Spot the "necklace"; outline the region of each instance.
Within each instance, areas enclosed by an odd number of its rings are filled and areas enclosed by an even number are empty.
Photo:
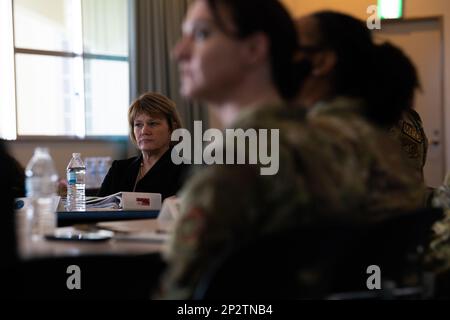
[[[142,178],[142,174],[144,163],[143,165],[143,161],[141,161],[138,172],[135,182],[133,189],[133,192],[135,192],[137,184]]]

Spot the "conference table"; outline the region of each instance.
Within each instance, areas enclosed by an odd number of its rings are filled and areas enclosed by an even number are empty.
[[[70,226],[64,219],[64,227],[57,229],[66,231],[83,232],[94,232],[98,230],[108,230],[114,233],[110,239],[98,241],[78,240],[50,240],[43,236],[32,235],[23,228],[23,222],[17,224],[17,240],[20,263],[17,272],[20,283],[17,288],[19,298],[79,299],[132,298],[149,298],[158,286],[160,277],[165,268],[165,264],[160,254],[164,248],[169,235],[158,230],[158,223],[156,218],[112,221],[90,221],[85,224],[78,223]],[[68,267],[75,265],[81,269],[82,290],[69,290],[66,285],[69,274]]]
[[[27,235],[23,232],[18,232],[18,245],[19,257],[24,260],[39,258],[50,258],[73,257],[91,255],[138,255],[160,253],[163,249],[168,235],[158,232],[156,219],[147,219],[143,220],[116,221],[108,222],[100,222],[93,224],[67,226],[58,229],[76,233],[78,231],[87,232],[87,229],[96,230],[111,230],[114,234],[111,239],[97,241],[81,240],[50,240],[43,236],[35,236]]]

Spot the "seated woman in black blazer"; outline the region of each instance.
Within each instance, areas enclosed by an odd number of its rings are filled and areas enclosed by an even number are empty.
[[[128,112],[128,119],[131,139],[141,152],[141,155],[125,160],[114,161],[102,184],[98,196],[104,196],[123,191],[162,193],[162,199],[175,195],[182,185],[187,168],[185,164],[175,165],[171,159],[171,133],[176,129],[181,127],[181,121],[174,102],[166,97],[156,93],[145,93],[132,103]]]

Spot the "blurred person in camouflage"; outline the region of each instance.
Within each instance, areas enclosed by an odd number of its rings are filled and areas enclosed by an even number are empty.
[[[408,57],[398,48],[387,42],[377,45],[372,45],[372,35],[366,27],[364,22],[345,14],[331,11],[321,11],[296,20],[299,37],[299,59],[306,59],[311,62],[312,71],[299,93],[297,103],[310,110],[312,115],[329,114],[336,108],[322,108],[323,101],[331,101],[337,96],[357,96],[365,100],[366,106],[361,114],[373,119],[372,123],[388,131],[391,136],[402,151],[404,164],[411,167],[415,172],[414,176],[419,186],[424,184],[423,169],[425,165],[428,143],[420,117],[413,107],[415,90],[419,88],[420,84],[416,68]],[[369,70],[370,60],[374,60],[377,67]],[[392,114],[384,119],[379,117]],[[423,202],[428,203],[428,195]],[[347,105],[358,103],[354,101]]]
[[[184,96],[204,101],[212,106],[223,127],[231,127],[238,117],[250,110],[270,105],[280,108],[284,100],[290,99],[295,95],[298,85],[293,78],[296,74],[292,69],[292,61],[296,50],[297,40],[295,26],[287,11],[276,0],[250,1],[217,1],[199,0],[192,3],[183,25],[183,36],[174,49],[173,54],[179,65],[181,84],[181,91]],[[177,244],[185,244],[192,249],[185,250],[175,245],[176,249],[171,251],[169,260],[174,262],[163,287],[162,296],[168,298],[187,298],[192,292],[184,292],[184,286],[177,289],[178,280],[187,276],[188,260],[199,258],[195,252],[198,248],[196,244],[190,245],[188,240],[183,240]],[[200,216],[189,221],[192,215],[183,208],[181,213],[186,215],[185,224],[181,223],[181,229],[203,222],[203,210],[199,210]],[[243,185],[236,189],[230,184],[225,188],[245,194],[251,193],[248,185]],[[193,176],[199,178],[198,184],[207,177],[210,167]],[[200,193],[198,198],[203,200],[214,206],[214,200]],[[248,183],[252,183],[253,174],[246,174]],[[248,166],[229,166],[240,170]],[[187,189],[196,190],[195,184]],[[187,291],[191,290],[193,286],[186,286]],[[181,274],[176,271],[179,266]],[[196,234],[192,239],[196,242]],[[245,201],[245,195],[241,199]]]
[[[422,120],[418,113],[413,109],[415,91],[420,88],[420,83],[418,74],[416,68],[412,62],[401,49],[393,46],[389,46],[384,50],[379,52],[378,59],[383,59],[386,63],[386,69],[389,70],[388,75],[379,85],[380,94],[393,104],[403,105],[404,109],[401,118],[394,126],[389,129],[390,134],[400,146],[403,152],[405,164],[409,165],[419,173],[421,182],[424,183],[424,178],[423,171],[426,161],[428,145],[428,141],[423,126]]]
[[[165,255],[170,268],[163,281],[160,296],[174,299],[191,298],[198,282],[210,262],[230,243],[243,245],[263,236],[303,227],[316,226],[326,221],[369,223],[381,220],[388,216],[417,208],[420,204],[417,198],[423,190],[414,183],[409,171],[403,167],[397,146],[385,142],[386,133],[368,122],[388,124],[397,121],[399,114],[386,111],[381,114],[368,112],[357,93],[322,104],[323,112],[320,116],[306,115],[304,109],[277,105],[275,99],[261,99],[260,92],[277,92],[276,80],[271,73],[267,50],[273,40],[266,28],[273,26],[286,25],[295,30],[293,22],[278,1],[215,1],[197,0],[192,6],[185,21],[183,38],[175,51],[182,74],[182,91],[188,97],[219,105],[217,99],[227,102],[234,101],[246,94],[246,98],[238,104],[229,128],[279,129],[280,170],[275,176],[261,176],[257,165],[243,165],[209,166],[194,176],[181,193],[181,216]],[[216,88],[207,81],[196,91],[187,89],[195,83],[188,78],[206,79],[198,72],[183,65],[200,57],[207,48],[218,48],[207,71],[228,85]],[[242,79],[256,80],[247,74],[256,67],[264,66],[266,72],[259,74],[258,80],[269,86],[250,92],[241,87]],[[311,70],[311,61],[300,57],[298,64],[290,66],[291,72]],[[311,278],[301,276],[296,279],[301,287],[311,285]],[[285,52],[284,61],[294,61],[294,53]],[[290,79],[292,85],[298,85],[287,71],[283,79]],[[188,48],[188,41],[192,41],[192,30],[197,43]],[[238,37],[243,32],[242,20],[248,25],[244,36]],[[370,36],[364,44],[373,49]],[[231,34],[224,32],[223,27],[232,29]],[[196,65],[205,67],[201,58]],[[287,100],[293,97],[277,94]],[[315,283],[325,280],[318,277]],[[296,41],[288,37],[284,41]],[[255,23],[259,18],[261,25]],[[253,105],[259,108],[247,108]]]
[[[405,106],[400,120],[393,126],[389,128],[389,134],[396,142],[401,149],[405,165],[412,167],[417,173],[418,183],[425,184],[424,171],[424,167],[426,163],[428,147],[428,141],[420,115],[413,109],[415,93],[420,87],[420,80],[415,66],[408,56],[399,48],[392,46],[387,46],[386,49],[379,52],[378,59],[383,59],[386,63],[385,70],[389,70],[388,75],[378,86],[380,93],[384,96],[386,101]],[[426,206],[431,206],[431,200],[433,192],[433,188],[427,188],[426,192],[425,203]]]

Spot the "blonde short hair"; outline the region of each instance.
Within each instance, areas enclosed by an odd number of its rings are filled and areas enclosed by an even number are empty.
[[[181,119],[174,102],[168,98],[160,94],[152,92],[148,92],[143,94],[132,103],[128,111],[128,120],[130,132],[130,139],[136,146],[137,144],[136,138],[134,134],[134,121],[137,116],[141,114],[145,114],[151,116],[161,116],[166,119],[171,132],[182,127]]]

